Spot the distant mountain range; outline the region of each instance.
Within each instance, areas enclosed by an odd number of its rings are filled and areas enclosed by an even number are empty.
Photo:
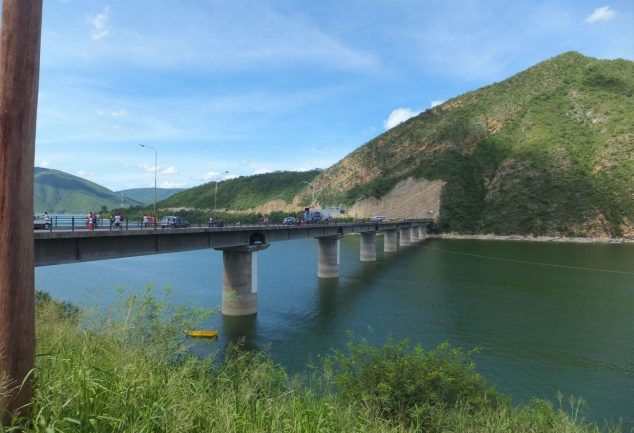
[[[90,181],[58,170],[36,167],[34,171],[34,212],[39,213],[47,212],[52,213],[85,213],[91,211],[100,211],[104,205],[108,209],[121,208],[122,194],[125,207],[151,204],[154,199],[154,188],[142,188],[126,190],[116,192]],[[177,192],[181,189],[157,189],[157,200],[164,199]]]
[[[130,200],[139,202],[146,205],[154,202],[154,188],[136,188],[132,189],[128,189],[114,192],[119,196],[124,195],[125,200],[130,199]],[[168,198],[177,193],[185,190],[181,188],[156,188],[156,198],[157,202]]]

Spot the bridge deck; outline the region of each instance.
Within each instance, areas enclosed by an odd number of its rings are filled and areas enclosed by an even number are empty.
[[[418,226],[433,223],[431,219],[419,220],[294,225],[240,225],[225,227],[186,228],[109,230],[59,230],[34,233],[35,251],[35,265],[39,266],[155,254],[213,248],[217,249],[306,238],[311,238],[375,231],[382,231],[404,227]]]

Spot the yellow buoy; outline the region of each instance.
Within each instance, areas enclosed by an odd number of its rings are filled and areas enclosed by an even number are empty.
[[[187,332],[187,336],[191,337],[204,338],[216,338],[218,335],[218,331],[212,330],[193,330]]]

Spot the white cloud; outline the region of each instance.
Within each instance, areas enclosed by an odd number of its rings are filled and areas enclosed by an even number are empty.
[[[50,162],[45,160],[40,160],[36,165],[43,168],[48,168],[50,166]]]
[[[203,176],[203,180],[208,181],[214,181],[218,180],[219,181],[225,179],[233,178],[234,176],[229,174],[229,171],[221,172],[219,172],[212,171],[205,173]]]
[[[106,6],[103,11],[103,12],[94,16],[89,16],[87,19],[88,23],[92,26],[91,38],[94,40],[98,40],[103,38],[109,34],[109,31],[106,25],[109,17],[109,8],[110,7]]]
[[[96,173],[88,171],[82,169],[77,172],[77,176],[84,178],[91,176],[95,176],[93,175]]]
[[[392,111],[389,116],[387,120],[385,120],[384,125],[385,130],[388,130],[401,123],[421,113],[418,111],[414,111],[408,108],[399,108]]]
[[[175,167],[171,166],[170,167],[164,168],[158,168],[158,174],[165,175],[171,175],[178,174],[178,170]]]
[[[188,186],[187,182],[163,182],[158,186],[161,188],[184,188]]]
[[[597,22],[605,21],[609,21],[613,19],[617,16],[617,13],[608,6],[604,6],[594,10],[587,18],[586,16],[585,22],[589,24],[593,24]]]
[[[123,117],[127,116],[127,112],[125,109],[121,109],[113,111],[109,111],[101,109],[97,110],[97,114],[102,117],[104,116],[119,117]]]
[[[155,169],[155,167],[156,166],[145,163],[141,164],[138,164],[138,169],[139,167],[142,171],[150,173],[154,173]]]
[[[218,172],[210,171],[212,172],[208,172],[203,175],[203,178],[205,181],[209,181],[218,179],[220,177],[220,173]]]
[[[178,8],[169,7],[169,2],[152,2],[148,8],[143,1],[122,2],[117,7],[117,32],[113,31],[110,14],[114,11],[106,6],[101,13],[86,16],[93,41],[108,37],[108,44],[93,44],[89,47],[82,38],[70,37],[71,31],[60,26],[53,36],[56,40],[47,43],[52,49],[43,50],[43,64],[75,62],[108,65],[115,63],[155,68],[162,67],[181,69],[188,66],[201,67],[214,70],[245,69],[268,67],[279,68],[282,64],[294,67],[299,64],[315,65],[331,70],[353,70],[365,73],[374,72],[382,68],[379,58],[372,52],[348,43],[346,39],[323,27],[318,21],[303,13],[281,12],[263,2],[246,2],[235,5],[230,2],[218,2],[212,6],[202,6],[203,2],[180,2]],[[131,18],[142,15],[142,20]]]
[[[253,175],[263,174],[270,173],[273,171],[267,168],[260,168],[253,171]]]
[[[172,175],[180,173],[175,167],[171,166],[164,168],[157,166],[156,169],[157,174],[166,175]],[[147,173],[154,173],[155,169],[154,165],[145,163],[136,165],[142,170]]]
[[[444,100],[432,100],[431,103],[431,108],[433,108],[444,103],[446,101]]]

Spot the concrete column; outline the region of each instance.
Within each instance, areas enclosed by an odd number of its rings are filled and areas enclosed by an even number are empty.
[[[420,240],[424,240],[426,237],[427,233],[426,226],[421,225],[420,227],[419,225],[419,238]]]
[[[397,240],[396,229],[389,229],[384,231],[384,252],[394,252],[398,251],[397,244]]]
[[[224,276],[223,281],[222,308],[222,314],[230,316],[240,316],[256,314],[257,310],[257,254],[253,255],[254,252],[267,248],[270,244],[262,244],[260,245],[244,246],[234,247],[223,249]]]
[[[318,278],[339,278],[339,243],[340,235],[336,235],[334,236],[322,237],[318,238],[319,243],[318,250]]]
[[[412,244],[417,243],[419,240],[419,226],[412,226],[410,232],[410,239]]]
[[[411,231],[410,227],[403,227],[399,228],[399,243],[400,247],[409,246],[411,242],[410,237]]]
[[[372,232],[361,232],[360,251],[360,261],[376,261],[376,232],[372,231]]]

